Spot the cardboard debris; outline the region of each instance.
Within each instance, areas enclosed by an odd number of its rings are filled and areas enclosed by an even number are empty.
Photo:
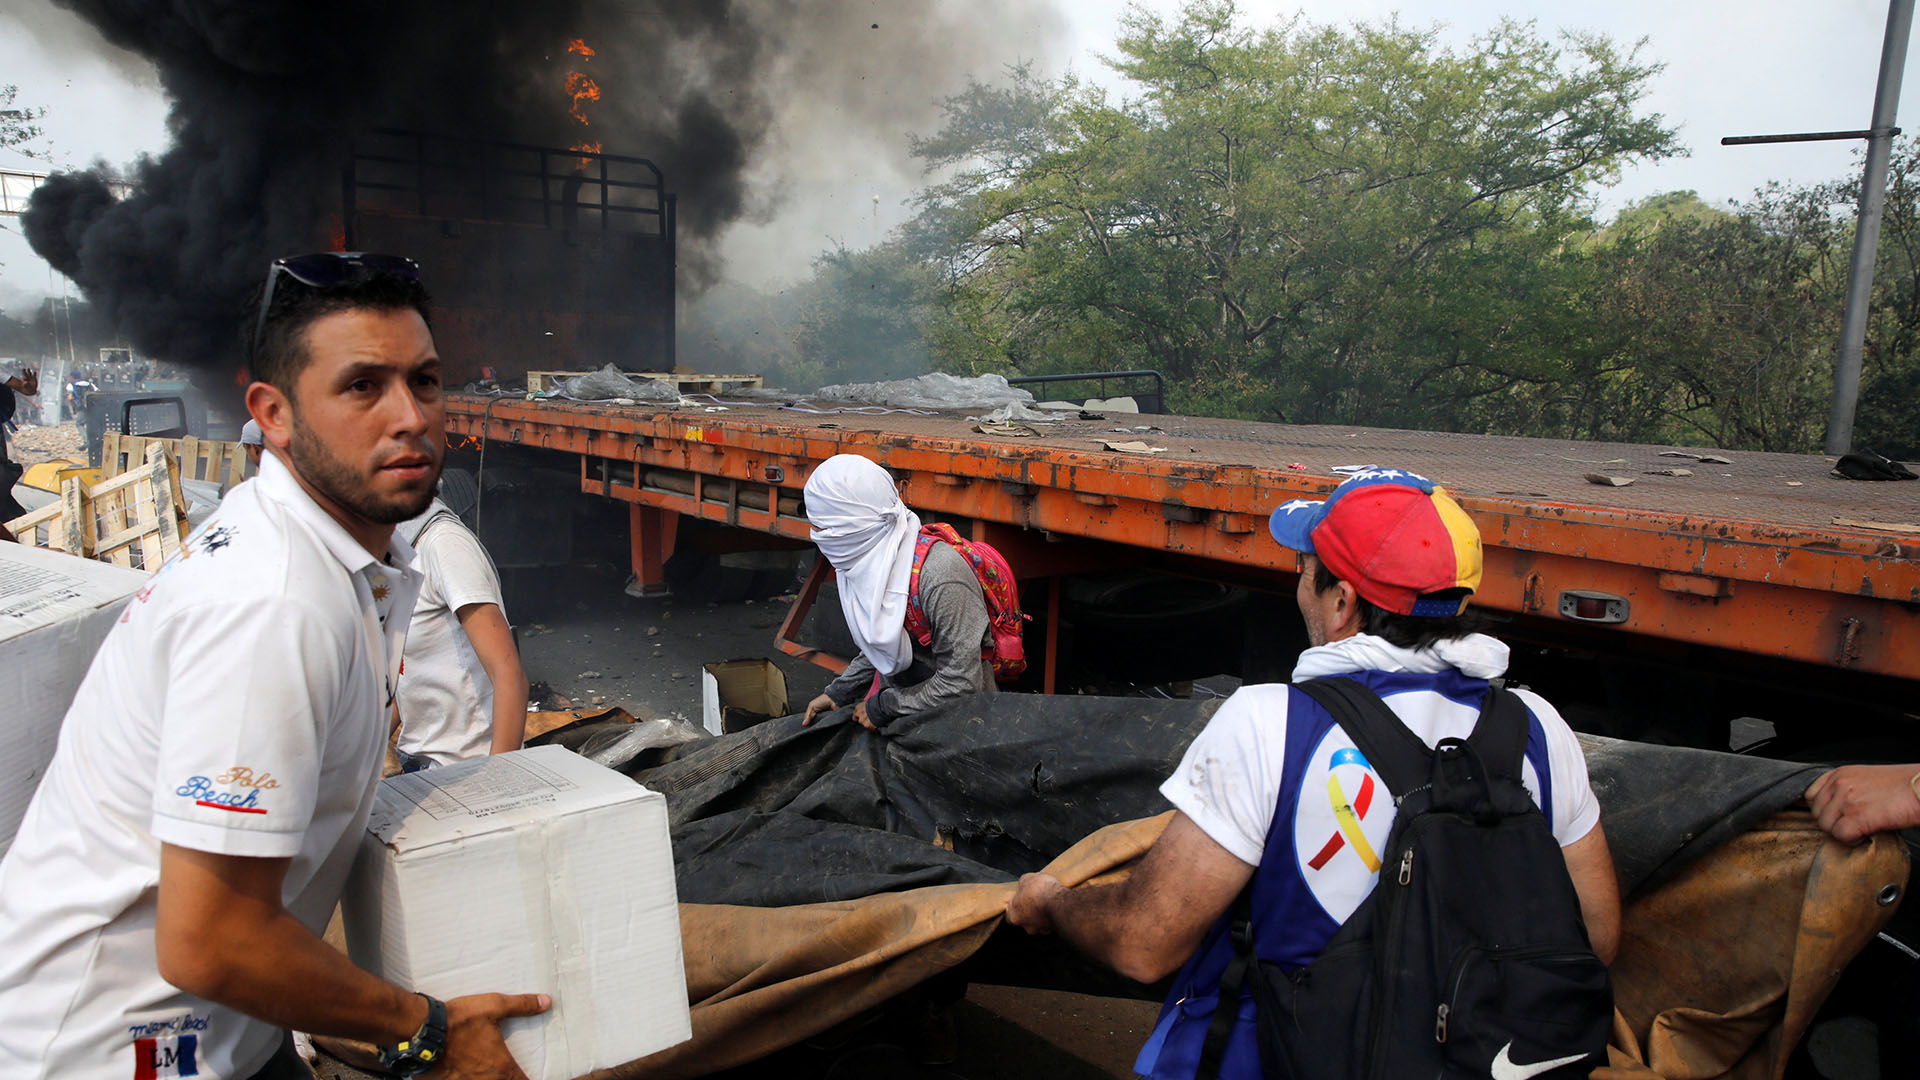
[[[1674,477],[1687,477],[1693,475],[1693,470],[1686,468],[1675,467],[1650,470],[1645,471],[1646,475]]]
[[[1698,454],[1680,451],[1660,451],[1657,456],[1685,458],[1703,463],[1724,464],[1733,464],[1732,460],[1722,456],[1706,454]]]
[[[1920,523],[1900,522],[1880,522],[1836,517],[1832,519],[1832,524],[1844,527],[1868,529],[1920,535]]]
[[[549,993],[554,1003],[547,1013],[501,1024],[508,1048],[530,1080],[564,1080],[660,1051],[691,1038],[675,881],[664,797],[559,746],[542,746],[389,778],[381,782],[342,905],[350,955],[357,965],[400,985],[445,999],[480,992]]]
[[[975,426],[974,430],[982,434],[1010,437],[1033,437],[1036,433],[1029,428],[1007,423],[982,423]]]
[[[1135,454],[1150,454],[1167,452],[1165,447],[1152,447],[1141,441],[1118,442],[1110,441],[1103,441],[1103,445],[1109,450],[1122,453]]]
[[[787,716],[790,710],[789,696],[784,674],[770,659],[755,658],[735,660],[704,665],[702,675],[703,703],[703,725],[712,736],[740,731],[771,718]]]
[[[1630,485],[1635,482],[1633,478],[1611,476],[1598,473],[1588,473],[1584,478],[1590,483],[1601,486],[1622,487]]]
[[[619,706],[601,708],[542,711],[530,711],[526,716],[525,739],[529,741],[550,733],[570,728],[577,724],[583,725],[603,721],[614,721],[631,724],[636,719]]]

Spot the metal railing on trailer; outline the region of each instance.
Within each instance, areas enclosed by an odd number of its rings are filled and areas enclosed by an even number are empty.
[[[1135,400],[1142,414],[1162,414],[1166,413],[1164,383],[1161,373],[1155,370],[1130,370],[1114,372],[1067,373],[1008,377],[1007,383],[1020,386],[1080,382],[1096,382],[1099,386],[1098,398],[1109,398],[1116,396],[1109,391],[1109,380],[1151,380],[1152,390],[1145,392],[1135,390],[1124,394]]]

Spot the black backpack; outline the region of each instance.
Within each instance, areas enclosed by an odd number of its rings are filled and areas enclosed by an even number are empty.
[[[1520,780],[1529,713],[1514,694],[1491,686],[1475,729],[1467,739],[1447,738],[1430,751],[1369,688],[1349,678],[1326,678],[1297,685],[1329,710],[1395,795],[1397,812],[1385,849],[1380,882],[1310,965],[1289,973],[1253,955],[1251,885],[1236,901],[1229,928],[1236,955],[1222,975],[1219,1006],[1204,1045],[1197,1080],[1216,1078],[1243,984],[1252,985],[1263,1075],[1308,1080],[1450,1080],[1469,1077],[1515,1080],[1581,1078],[1605,1063],[1613,1009],[1609,974],[1589,944],[1578,900],[1559,845]]]

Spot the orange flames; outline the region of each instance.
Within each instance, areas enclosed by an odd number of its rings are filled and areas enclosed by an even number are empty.
[[[585,104],[599,101],[603,93],[595,80],[580,70],[570,70],[565,77],[565,91],[570,101],[569,113],[582,127],[591,126],[585,110]],[[580,38],[570,39],[567,45],[567,53],[580,56],[582,65],[592,60],[597,53]],[[602,145],[598,140],[588,141],[584,140],[573,145],[569,149],[586,153],[601,153]],[[584,168],[588,163],[583,158],[580,165]]]
[[[571,99],[570,115],[584,126],[589,124],[583,108],[585,102],[598,102],[601,97],[601,92],[597,84],[593,79],[581,72],[569,72],[566,79],[566,91]]]

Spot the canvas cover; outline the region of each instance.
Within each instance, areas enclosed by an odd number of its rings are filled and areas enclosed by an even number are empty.
[[[1081,963],[1057,942],[1003,927],[1002,911],[1019,873],[1045,868],[1070,886],[1119,879],[1154,841],[1171,814],[1156,788],[1219,703],[1164,700],[980,695],[872,734],[838,711],[803,729],[793,716],[728,736],[645,753],[626,770],[668,797],[694,1035],[688,1044],[595,1075],[638,1078],[699,1076],[760,1057],[817,1034],[952,968],[972,979],[1154,997],[1156,992]],[[1907,852],[1893,835],[1853,848],[1826,839],[1797,800],[1817,768],[1714,753],[1582,737],[1627,904],[1621,953],[1614,966],[1617,1013],[1607,1078],[1780,1077],[1788,1055],[1849,959],[1885,924],[1896,908],[1877,897],[1907,880]]]

